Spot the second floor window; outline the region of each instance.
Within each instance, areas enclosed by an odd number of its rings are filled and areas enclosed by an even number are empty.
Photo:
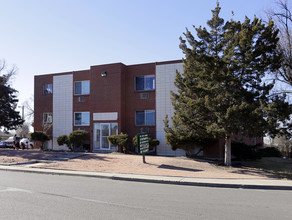
[[[53,114],[51,113],[44,113],[43,116],[43,122],[44,124],[48,124],[53,122]]]
[[[90,124],[90,113],[88,112],[75,112],[74,115],[74,125],[77,126],[89,126]]]
[[[137,76],[135,79],[135,90],[138,91],[144,91],[155,90],[155,76],[153,75],[146,75],[144,76]]]
[[[51,84],[44,84],[43,87],[43,94],[52,94],[53,92],[53,85]]]
[[[79,81],[74,83],[74,94],[77,95],[86,95],[90,94],[90,81],[88,80],[86,81]]]

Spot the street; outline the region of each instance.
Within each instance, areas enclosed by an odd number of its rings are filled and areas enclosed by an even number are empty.
[[[277,190],[231,189],[186,186],[132,182],[93,178],[66,176],[0,171],[0,213],[1,219],[206,219],[210,220],[247,219],[291,219],[292,213],[291,205],[292,201],[292,191]]]

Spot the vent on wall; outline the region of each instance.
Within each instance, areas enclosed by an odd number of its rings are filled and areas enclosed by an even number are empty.
[[[78,98],[78,102],[85,102],[85,97],[83,96],[79,96]]]
[[[149,94],[147,93],[141,93],[140,96],[141,99],[148,99],[149,98]]]
[[[141,128],[140,131],[142,133],[149,133],[149,128]]]

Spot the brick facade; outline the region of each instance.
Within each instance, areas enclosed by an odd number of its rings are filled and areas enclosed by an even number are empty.
[[[162,155],[171,155],[176,156],[186,154],[182,151],[178,150],[175,152],[171,150],[171,147],[166,145],[164,140],[163,119],[167,113],[170,117],[173,113],[170,98],[170,90],[175,90],[174,85],[175,70],[182,71],[182,61],[173,61],[132,65],[126,65],[119,63],[92,66],[87,70],[75,71],[62,73],[42,75],[35,76],[35,116],[34,127],[35,131],[44,130],[44,113],[53,113],[53,122],[47,128],[47,133],[52,139],[47,148],[55,150],[61,150],[65,147],[57,146],[56,139],[59,135],[68,134],[74,130],[85,130],[89,132],[90,138],[88,142],[90,146],[89,151],[110,151],[115,150],[113,146],[104,146],[105,142],[105,135],[116,132],[116,127],[119,133],[123,132],[128,134],[131,142],[132,138],[143,130],[147,130],[152,138],[158,138],[161,144],[158,147],[157,154]],[[155,82],[154,90],[137,91],[135,85],[135,81],[138,76],[150,77],[154,76]],[[155,111],[155,125],[136,125],[136,112],[146,111]],[[221,140],[217,144],[209,148],[204,151],[204,156],[217,157],[223,158],[223,145]],[[90,87],[88,94],[75,94],[76,84],[81,84],[85,81],[89,81]],[[89,114],[89,124],[83,125],[75,124],[76,115]],[[52,84],[52,93],[44,94],[44,86],[48,84]],[[64,122],[56,121],[61,119],[65,116],[68,118]],[[63,77],[67,81],[62,81]]]

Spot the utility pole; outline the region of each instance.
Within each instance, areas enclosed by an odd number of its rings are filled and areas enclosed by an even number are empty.
[[[24,105],[22,106],[18,106],[18,108],[22,108],[22,118],[24,121]]]

